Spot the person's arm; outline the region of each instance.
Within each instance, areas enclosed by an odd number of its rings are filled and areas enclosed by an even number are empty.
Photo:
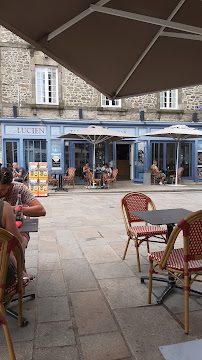
[[[46,211],[40,202],[36,199],[30,202],[29,206],[23,206],[23,214],[26,216],[44,216],[46,215]]]
[[[15,216],[12,210],[12,207],[6,202],[5,201],[3,206],[2,221],[2,225],[5,229],[6,230],[13,234],[19,241],[21,244],[24,250],[27,244],[27,239],[23,236],[20,233],[16,225],[15,218]]]

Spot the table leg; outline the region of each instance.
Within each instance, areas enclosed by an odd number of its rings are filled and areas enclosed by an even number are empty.
[[[60,191],[64,191],[68,192],[68,189],[67,188],[63,188],[62,178],[62,174],[59,174],[59,179],[58,188],[55,189],[55,192]]]
[[[167,283],[167,285],[162,293],[157,299],[157,304],[161,304],[165,296],[169,293],[172,288],[177,287],[176,283],[176,279],[171,276],[169,276],[168,279],[163,278],[159,277],[153,277],[152,281],[157,281]],[[168,224],[167,227],[167,240],[168,240],[172,232],[174,225],[175,224]],[[141,283],[144,283],[145,280],[149,280],[149,278],[148,276],[145,276],[141,277]]]

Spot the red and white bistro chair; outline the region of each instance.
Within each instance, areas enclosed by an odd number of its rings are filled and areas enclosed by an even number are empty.
[[[139,251],[139,247],[142,243],[146,241],[147,245],[147,249],[149,253],[149,242],[159,242],[159,240],[166,242],[167,229],[157,226],[151,225],[147,225],[147,223],[142,223],[144,224],[138,226],[135,224],[143,221],[133,214],[132,215],[132,211],[145,211],[149,210],[149,206],[153,210],[157,210],[152,200],[147,196],[141,193],[137,192],[132,192],[125,195],[121,201],[121,208],[124,220],[126,230],[128,237],[128,239],[123,256],[123,259],[125,259],[126,253],[131,239],[134,241],[136,249],[137,261],[138,269],[139,273],[141,270],[140,266]],[[158,238],[158,240],[152,239],[153,237]]]
[[[198,290],[191,290],[191,286],[195,280],[197,282],[202,282],[198,277],[202,275],[202,210],[201,210],[189,215],[179,222],[172,232],[168,241],[165,251],[152,252],[149,257],[150,266],[149,273],[149,282],[148,303],[151,303],[152,281],[152,274],[155,273],[167,276],[171,276],[182,284],[182,289],[184,289],[184,309],[185,313],[184,326],[185,333],[189,333],[189,293],[192,291],[198,294],[202,295]],[[182,230],[183,234],[183,240],[184,246],[181,248],[174,249],[175,242]]]

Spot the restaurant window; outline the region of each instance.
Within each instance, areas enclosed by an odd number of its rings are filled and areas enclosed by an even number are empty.
[[[104,107],[121,107],[121,99],[117,99],[111,100],[107,98],[107,97],[102,94],[101,95],[101,106]]]
[[[176,89],[172,90],[169,90],[161,92],[160,93],[160,108],[163,109],[177,109],[178,107],[178,90]]]
[[[25,158],[25,167],[27,171],[29,167],[29,162],[45,162],[47,161],[46,152],[46,140],[24,140]]]
[[[57,105],[58,103],[58,69],[55,67],[44,67],[36,66],[35,73],[36,75],[35,80],[36,78],[36,103],[39,104],[48,104]]]
[[[9,140],[5,142],[6,158],[6,167],[12,168],[13,161],[14,162],[18,162],[18,145],[17,141],[15,141]]]

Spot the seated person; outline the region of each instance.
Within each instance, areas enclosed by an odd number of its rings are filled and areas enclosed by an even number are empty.
[[[88,161],[85,165],[84,167],[83,165],[83,173],[84,179],[88,179],[88,171],[91,171],[89,162]]]
[[[8,168],[2,167],[0,171],[0,196],[3,200],[8,202],[12,207],[14,212],[15,212],[15,208],[18,197],[18,194],[21,194],[21,196],[23,207],[22,211],[25,216],[45,216],[46,212],[43,206],[42,205],[29,190],[25,185],[20,183],[14,182],[12,182],[13,178],[12,172]]]
[[[103,167],[101,169],[101,185],[105,184],[106,181],[107,183],[107,179],[111,176],[112,172],[112,171],[108,164],[106,162]]]
[[[24,178],[26,174],[26,172],[24,168],[19,166],[17,163],[13,163],[13,180],[19,182],[23,182]]]
[[[163,172],[159,171],[157,166],[157,162],[158,161],[154,160],[152,165],[151,168],[151,169],[155,170],[158,176],[159,179],[160,177],[160,181],[159,183],[160,185],[164,184],[164,179],[165,181],[166,176]]]
[[[2,199],[10,204],[15,214],[17,199],[18,201],[18,194],[21,194],[22,205],[23,203],[22,209],[23,215],[28,216],[46,216],[46,211],[42,205],[29,190],[24,184],[17,182],[12,182],[13,176],[11,170],[7,168],[2,167],[0,171],[0,199]],[[23,233],[23,235],[27,237],[27,240],[29,240],[29,233]]]
[[[15,218],[12,208],[9,204],[1,199],[0,200],[0,228],[2,228],[8,231],[14,235],[19,241],[21,245],[23,252],[24,252],[26,247],[27,247],[28,242],[27,238],[20,233],[16,225]],[[13,275],[11,274],[12,270],[15,273],[12,266],[11,267],[9,263],[9,267],[7,277],[7,286],[10,286],[9,281],[10,281],[9,277]],[[14,265],[14,269],[16,266],[16,259],[14,253],[11,252],[10,257],[10,262]],[[23,280],[27,285],[27,280],[33,280],[33,276],[29,277],[25,271],[23,273]]]

